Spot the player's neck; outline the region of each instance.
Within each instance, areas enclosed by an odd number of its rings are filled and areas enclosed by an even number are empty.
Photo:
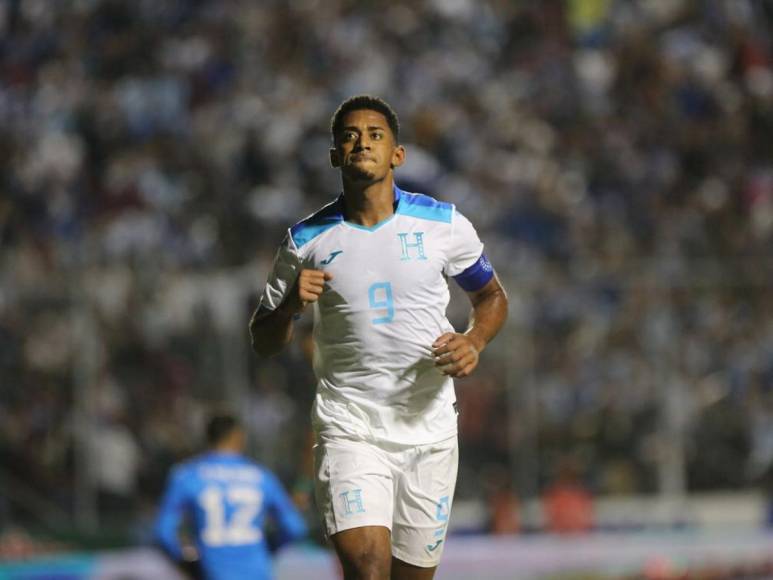
[[[241,446],[226,444],[220,444],[222,445],[217,445],[210,448],[211,452],[223,455],[237,455],[241,454],[242,450]]]
[[[211,453],[215,453],[218,455],[241,455],[241,452],[237,449],[232,448],[234,447],[213,447],[209,449]]]
[[[347,221],[366,227],[371,227],[391,217],[394,213],[394,196],[393,181],[391,177],[362,187],[358,184],[350,184],[344,183],[344,196],[345,216]]]

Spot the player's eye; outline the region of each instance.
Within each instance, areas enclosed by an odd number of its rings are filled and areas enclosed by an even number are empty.
[[[349,141],[356,140],[357,136],[356,132],[351,131],[347,131],[343,133],[343,138],[345,141]]]
[[[383,137],[383,133],[379,132],[375,132],[371,133],[371,138],[375,140],[381,140]]]

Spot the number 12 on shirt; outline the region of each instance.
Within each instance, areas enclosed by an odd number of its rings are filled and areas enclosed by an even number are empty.
[[[203,530],[202,536],[204,543],[211,547],[232,546],[244,545],[257,542],[262,539],[262,532],[256,525],[254,520],[261,508],[263,498],[261,492],[251,487],[231,485],[224,489],[214,486],[208,486],[199,496],[199,504],[205,513],[206,525]],[[228,511],[232,511],[231,517],[227,519]]]
[[[383,315],[372,319],[373,325],[388,323],[392,321],[394,317],[394,309],[391,284],[390,282],[376,282],[370,286],[368,290],[369,300],[369,305],[371,309],[384,311]]]

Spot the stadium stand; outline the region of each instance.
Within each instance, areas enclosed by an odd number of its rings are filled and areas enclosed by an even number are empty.
[[[247,353],[247,318],[288,222],[335,195],[339,187],[326,161],[329,112],[346,96],[364,91],[385,96],[402,116],[409,162],[396,176],[401,187],[457,203],[476,224],[512,298],[511,325],[475,376],[458,384],[461,436],[459,501],[493,498],[515,509],[548,490],[565,462],[572,461],[586,490],[595,497],[773,489],[773,65],[771,4],[760,0],[649,1],[579,0],[537,2],[281,0],[234,2],[199,0],[39,0],[0,3],[0,474],[0,527],[61,530],[63,519],[87,530],[115,529],[115,544],[144,542],[168,467],[190,453],[205,410],[225,400],[242,407],[252,436],[252,452],[290,483],[301,479],[313,385],[305,340],[277,360],[257,362]],[[501,525],[508,531],[534,531],[526,512]],[[461,325],[465,308],[450,312]]]

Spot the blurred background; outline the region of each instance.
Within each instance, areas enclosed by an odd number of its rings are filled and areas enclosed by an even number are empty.
[[[238,408],[249,426],[252,456],[276,471],[304,508],[321,547],[319,526],[309,493],[309,411],[315,384],[308,362],[308,316],[290,350],[276,359],[258,360],[250,351],[247,323],[285,230],[340,192],[339,174],[328,166],[329,118],[339,103],[354,93],[383,96],[399,113],[409,161],[396,173],[399,186],[453,202],[475,224],[511,298],[510,320],[474,376],[459,382],[461,460],[451,539],[438,578],[500,577],[484,567],[507,561],[503,578],[574,574],[676,576],[685,570],[770,573],[773,541],[767,531],[773,483],[773,3],[765,0],[33,0],[0,0],[0,559],[0,578],[37,578],[34,566],[45,559],[60,578],[96,577],[100,556],[141,553],[170,466],[199,450],[203,418],[214,405]],[[288,554],[279,578],[290,578],[308,562],[327,561],[327,553],[311,544]],[[470,304],[457,290],[448,316],[463,328]],[[629,536],[639,551],[623,562],[621,544]]]

